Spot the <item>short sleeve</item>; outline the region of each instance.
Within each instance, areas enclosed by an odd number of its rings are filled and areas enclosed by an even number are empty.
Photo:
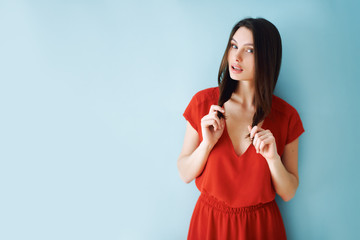
[[[185,110],[183,114],[184,117],[191,125],[197,132],[199,132],[198,119],[199,112],[199,108],[198,104],[197,95],[194,95]]]
[[[287,133],[286,144],[290,143],[300,136],[306,130],[304,130],[302,122],[298,113],[295,108],[292,108],[291,114],[290,115],[288,129]]]

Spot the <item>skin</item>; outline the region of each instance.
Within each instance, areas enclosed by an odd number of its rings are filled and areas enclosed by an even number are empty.
[[[257,153],[262,155],[266,160],[268,164],[274,186],[277,193],[284,201],[288,201],[293,198],[297,189],[299,183],[298,170],[298,138],[285,146],[283,155],[280,157],[277,152],[276,142],[274,137],[270,130],[261,129],[262,122],[257,126],[251,128],[252,117],[255,112],[255,106],[252,104],[255,93],[254,74],[255,70],[253,38],[251,31],[244,27],[240,27],[233,36],[232,45],[228,53],[228,60],[230,75],[232,79],[239,81],[238,87],[229,100],[225,103],[223,108],[217,105],[212,105],[208,114],[201,119],[201,128],[203,139],[200,143],[198,134],[188,121],[187,123],[183,147],[178,159],[177,164],[181,179],[188,184],[202,172],[210,152],[222,134],[226,125],[236,153],[240,155],[246,150],[249,145],[248,141],[244,140],[243,135],[249,133],[253,141],[249,144],[253,144]],[[220,111],[228,116],[227,120],[217,118],[217,111]],[[232,71],[232,65],[242,69],[241,73]]]

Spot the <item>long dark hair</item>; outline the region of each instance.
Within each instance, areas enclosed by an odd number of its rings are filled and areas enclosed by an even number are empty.
[[[270,113],[272,104],[272,97],[276,84],[280,70],[282,54],[282,47],[280,34],[276,27],[269,21],[263,18],[246,18],[236,23],[230,34],[226,49],[221,62],[218,75],[218,80],[220,95],[218,102],[219,106],[223,107],[224,103],[229,100],[236,89],[238,85],[238,81],[231,79],[229,72],[228,53],[231,46],[231,40],[237,30],[241,27],[245,27],[252,32],[254,41],[255,73],[254,79],[255,81],[255,96],[253,102],[255,106],[256,110],[252,120],[252,127],[256,126],[259,123]],[[218,112],[219,119],[225,117],[222,113]]]

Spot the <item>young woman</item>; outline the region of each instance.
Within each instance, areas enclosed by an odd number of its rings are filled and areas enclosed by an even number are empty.
[[[201,192],[192,216],[188,233],[188,239],[286,239],[285,230],[280,212],[274,199],[276,193],[286,202],[294,197],[299,182],[298,175],[298,150],[299,136],[305,131],[297,110],[280,98],[273,94],[280,70],[282,51],[280,34],[273,24],[262,18],[246,18],[237,23],[232,30],[220,67],[218,77],[218,87],[209,88],[198,92],[192,98],[183,115],[187,121],[184,144],[177,163],[181,179],[188,184],[194,179],[197,187]]]

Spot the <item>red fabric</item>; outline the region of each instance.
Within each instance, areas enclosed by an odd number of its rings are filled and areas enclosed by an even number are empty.
[[[195,183],[201,194],[193,212],[189,228],[188,239],[286,239],[285,231],[280,212],[275,201],[275,191],[272,183],[270,171],[265,158],[258,154],[252,144],[248,148],[240,157],[236,154],[225,125],[224,132],[210,153],[206,164],[202,173],[196,178]],[[265,119],[262,125],[262,129],[270,129],[276,140],[278,153],[281,157],[286,144],[291,142],[301,135],[304,130],[299,114],[292,106],[277,96],[273,95],[271,112]],[[183,115],[198,133],[202,142],[201,118],[208,114],[211,104],[217,105],[219,95],[219,87],[214,87],[200,91],[193,96]]]

